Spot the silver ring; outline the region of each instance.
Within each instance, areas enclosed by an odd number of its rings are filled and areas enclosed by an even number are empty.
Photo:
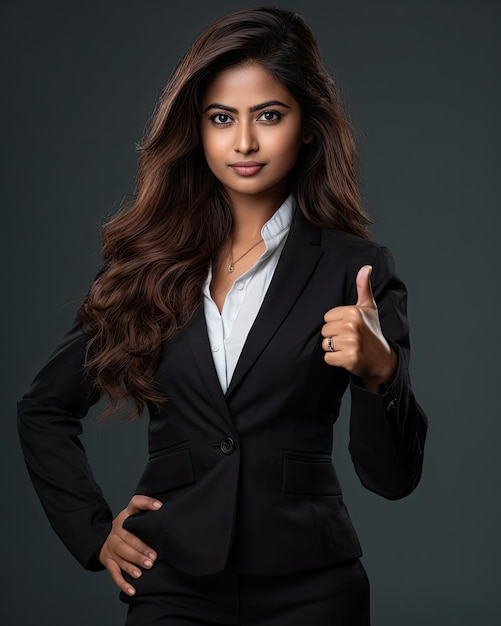
[[[334,352],[334,346],[332,341],[332,337],[330,336],[331,337],[327,337],[327,350],[331,352]]]

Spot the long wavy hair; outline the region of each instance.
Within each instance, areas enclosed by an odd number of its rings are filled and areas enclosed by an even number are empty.
[[[178,64],[163,92],[139,150],[136,188],[131,202],[101,228],[104,264],[79,309],[78,318],[80,326],[89,336],[85,370],[96,385],[109,396],[110,404],[104,416],[110,415],[132,400],[132,415],[139,415],[147,402],[158,408],[168,400],[154,381],[162,344],[175,336],[189,321],[202,302],[202,288],[211,261],[231,237],[233,223],[232,210],[225,192],[207,166],[201,145],[199,127],[204,90],[217,73],[226,68],[249,62],[259,64],[277,81],[287,88],[300,105],[305,129],[311,132],[314,141],[303,145],[288,182],[299,209],[308,221],[321,228],[335,228],[367,239],[369,220],[361,208],[356,172],[357,153],[351,124],[343,109],[335,84],[323,65],[312,32],[299,14],[274,8],[260,7],[236,12],[218,19],[202,33]]]

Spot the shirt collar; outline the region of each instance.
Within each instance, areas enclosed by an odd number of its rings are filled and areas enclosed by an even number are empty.
[[[293,194],[291,193],[268,221],[263,226],[261,230],[262,237],[266,247],[266,249],[261,258],[262,262],[266,259],[276,250],[287,235],[293,218],[295,203]],[[210,297],[210,284],[212,280],[212,262],[208,270],[208,275],[204,284],[203,289],[204,294]]]
[[[266,254],[276,249],[284,237],[289,231],[293,216],[294,208],[294,198],[292,194],[290,194],[270,219],[262,228],[261,233],[266,246]]]

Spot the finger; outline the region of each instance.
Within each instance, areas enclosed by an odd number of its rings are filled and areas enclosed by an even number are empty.
[[[148,510],[158,511],[162,507],[163,503],[157,499],[141,494],[136,494],[130,501],[125,512],[127,517],[141,511]],[[121,536],[128,543],[136,549],[140,553],[153,561],[157,558],[156,552],[149,546],[143,542],[135,535],[122,528],[123,532]],[[142,565],[146,567],[151,567],[147,565]]]
[[[339,351],[331,352],[328,351],[324,353],[324,359],[327,365],[336,367],[345,368],[346,366],[345,356],[343,351]]]
[[[148,569],[150,569],[156,559],[156,554],[146,546],[146,552],[140,552],[130,545],[122,540],[110,540],[108,544],[108,555],[119,563],[122,568],[122,561],[125,562]]]
[[[122,572],[118,564],[111,560],[108,560],[106,564],[107,569],[111,576],[114,583],[121,591],[130,596],[134,596],[137,590],[127,581],[123,578]]]
[[[112,556],[108,556],[105,560],[105,567],[109,568],[110,563],[116,564],[121,571],[125,572],[135,579],[139,578],[142,574],[141,568],[137,565],[127,560],[122,559],[114,552]]]
[[[326,351],[324,354],[324,359],[327,364],[333,366],[342,367],[352,372],[359,362],[359,357],[358,342],[355,340],[351,340],[344,338],[339,338],[338,343],[334,342],[335,351]]]
[[[337,345],[335,340],[335,336],[327,336],[329,337],[325,337],[322,341],[322,347],[325,352],[334,352],[338,350]]]
[[[351,356],[352,351],[358,347],[359,343],[356,337],[352,337],[344,335],[334,335],[330,337],[330,346],[332,346],[333,350],[329,350],[329,337],[325,338],[322,342],[322,346],[326,352],[331,354],[344,352],[347,356],[348,354]]]
[[[146,544],[136,535],[127,531],[123,528],[120,537],[125,546],[128,546],[135,558],[130,560],[132,560],[145,567],[151,567],[151,565],[145,565],[144,558],[154,561],[157,557],[156,551]]]
[[[325,323],[321,329],[321,334],[325,339],[325,337],[342,335],[356,333],[361,321],[361,314],[360,307],[354,306],[344,307],[344,314],[343,318]]]
[[[346,319],[339,319],[327,322],[322,326],[321,330],[321,334],[324,338],[329,336],[338,335],[344,332],[344,328],[346,324]],[[358,309],[355,310],[359,313]]]
[[[376,309],[377,307],[373,295],[370,281],[370,277],[372,272],[372,266],[368,265],[364,265],[359,271],[356,278],[357,298],[356,306],[361,307],[366,307]]]
[[[154,498],[144,495],[135,495],[131,500],[127,508],[127,511],[129,515],[136,513],[143,510],[157,510],[161,508],[162,502]]]
[[[350,306],[339,306],[331,309],[326,312],[324,316],[324,322],[329,323],[334,322],[342,320],[346,313],[346,310],[350,308]]]

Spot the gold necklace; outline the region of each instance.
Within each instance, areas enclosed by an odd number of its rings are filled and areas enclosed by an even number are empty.
[[[233,273],[235,264],[245,257],[247,254],[263,241],[261,237],[260,240],[251,246],[245,253],[235,260],[232,259],[230,264],[227,269],[229,273]]]

